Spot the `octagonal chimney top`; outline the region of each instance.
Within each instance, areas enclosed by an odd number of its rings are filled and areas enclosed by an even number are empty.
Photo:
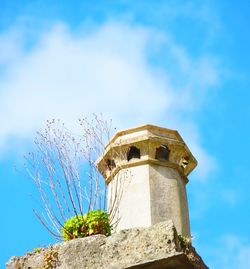
[[[196,167],[197,162],[182,138],[179,133],[175,130],[160,127],[148,124],[117,132],[111,139],[109,143],[106,145],[104,155],[96,162],[99,170],[105,178],[108,184],[112,179],[121,169],[148,163],[153,163],[159,165],[178,169],[183,178],[186,183],[188,182],[187,175]]]

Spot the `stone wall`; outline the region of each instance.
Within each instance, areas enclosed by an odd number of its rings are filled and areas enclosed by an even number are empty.
[[[148,228],[135,228],[121,231],[108,237],[101,235],[90,236],[86,238],[76,239],[62,243],[41,251],[41,253],[29,253],[22,257],[12,257],[6,265],[6,269],[51,269],[49,268],[61,269],[135,269],[139,268],[144,269],[203,269],[208,268],[204,263],[193,247],[189,244],[184,244],[178,238],[175,228],[171,220],[157,224]]]

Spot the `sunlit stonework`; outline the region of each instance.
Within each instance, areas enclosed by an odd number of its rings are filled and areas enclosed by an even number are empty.
[[[144,125],[138,127],[118,132],[110,141],[106,147],[104,155],[97,162],[98,168],[104,177],[109,187],[109,202],[111,206],[114,195],[111,190],[123,188],[124,190],[118,206],[120,210],[116,210],[117,230],[135,227],[146,227],[165,220],[172,219],[179,233],[190,237],[190,229],[186,189],[185,185],[189,182],[187,176],[193,170],[198,163],[177,131],[150,125]]]

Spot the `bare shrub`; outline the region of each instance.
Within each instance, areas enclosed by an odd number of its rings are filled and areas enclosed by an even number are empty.
[[[111,197],[108,209],[107,192],[107,186],[96,165],[97,158],[103,156],[105,144],[109,141],[114,129],[112,129],[112,121],[105,120],[100,116],[94,115],[93,119],[89,120],[87,118],[79,119],[79,122],[81,131],[79,135],[74,134],[59,120],[48,120],[44,132],[38,132],[34,142],[36,149],[25,157],[26,162],[25,165],[26,170],[35,183],[37,187],[41,200],[40,204],[42,209],[38,211],[34,208],[33,210],[40,221],[55,238],[61,239],[61,230],[66,220],[74,216],[83,216],[87,211],[100,209],[108,211],[111,224],[116,211],[123,192],[122,183],[122,179],[117,179],[115,190],[111,190]],[[120,158],[124,158],[122,152],[113,153]],[[113,223],[114,228],[116,223]]]

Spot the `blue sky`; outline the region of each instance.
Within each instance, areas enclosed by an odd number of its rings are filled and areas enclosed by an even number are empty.
[[[60,118],[70,126],[80,117],[101,112],[108,118],[112,118],[118,129],[128,128],[139,124],[150,123],[178,130],[199,162],[199,167],[189,176],[188,193],[191,228],[194,239],[193,243],[210,268],[231,269],[249,268],[250,242],[249,225],[250,221],[249,174],[250,159],[248,155],[250,147],[248,136],[250,129],[249,121],[250,111],[249,101],[250,43],[249,27],[250,23],[250,3],[244,0],[234,1],[198,1],[152,1],[47,1],[14,1],[0,0],[0,166],[1,194],[0,198],[1,216],[0,228],[1,244],[0,264],[2,268],[11,255],[21,255],[35,247],[55,242],[38,221],[32,211],[35,202],[28,195],[34,192],[34,185],[23,173],[23,155],[32,147],[35,131],[43,129],[46,119]]]

